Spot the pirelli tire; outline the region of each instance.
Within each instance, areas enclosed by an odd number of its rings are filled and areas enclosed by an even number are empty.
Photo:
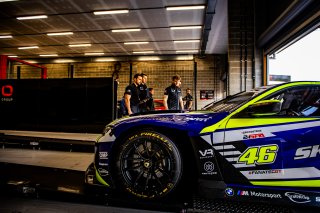
[[[118,147],[115,159],[115,179],[116,187],[130,196],[144,200],[158,200],[167,198],[177,193],[179,187],[180,188],[183,171],[183,164],[181,154],[176,144],[171,139],[164,135],[154,131],[147,130],[136,132],[130,135],[125,139],[123,144]]]

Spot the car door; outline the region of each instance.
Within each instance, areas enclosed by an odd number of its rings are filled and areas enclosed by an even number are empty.
[[[319,161],[320,155],[320,109],[320,86],[314,85],[308,86],[296,86],[280,90],[262,99],[263,100],[277,100],[281,102],[281,110],[276,114],[261,114],[258,116],[252,116],[247,108],[230,118],[226,125],[224,140],[225,144],[231,144],[237,151],[233,150],[234,155],[224,156],[245,178],[249,182],[254,185],[261,186],[309,187],[320,187],[320,165]],[[231,178],[229,182],[240,182]],[[227,149],[224,153],[228,153]]]

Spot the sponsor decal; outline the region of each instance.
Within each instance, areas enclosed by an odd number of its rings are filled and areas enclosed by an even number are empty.
[[[316,202],[320,202],[320,197],[316,197],[315,201],[316,199]]]
[[[213,157],[214,155],[213,149],[207,149],[203,151],[201,150],[199,150],[200,158],[200,159],[209,158]]]
[[[297,148],[295,155],[294,160],[304,159],[308,158],[312,158],[320,156],[320,145],[315,145],[313,146],[302,147],[298,149]]]
[[[253,134],[245,135],[244,134],[243,139],[252,139],[263,138],[266,136],[262,133],[256,133],[258,134]]]
[[[214,163],[210,161],[206,161],[208,162],[205,162],[203,168],[205,171],[206,172],[202,172],[202,175],[214,175],[218,173],[213,171],[215,170],[215,168]]]
[[[100,168],[98,169],[101,176],[105,176],[109,175],[109,172],[105,169]]]
[[[225,192],[227,196],[233,196],[234,194],[234,190],[231,188],[226,188]]]
[[[13,93],[13,86],[11,85],[3,85],[1,88],[1,101],[4,102],[9,102],[13,101],[13,97],[12,99]]]
[[[99,158],[102,159],[108,159],[108,152],[99,152]]]
[[[311,202],[310,197],[299,193],[293,192],[286,192],[285,195],[287,197],[293,202],[298,203],[306,203]]]
[[[282,198],[281,194],[267,193],[262,192],[250,191],[239,190],[237,193],[238,196],[244,196],[257,197],[261,198],[278,199],[282,199]]]
[[[110,166],[108,165],[110,164],[106,163],[99,162],[99,166]]]
[[[281,169],[274,169],[270,170],[253,170],[248,172],[249,175],[254,175],[269,174],[277,174],[282,173],[283,170]]]

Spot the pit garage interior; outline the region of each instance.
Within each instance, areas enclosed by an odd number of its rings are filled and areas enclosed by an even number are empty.
[[[131,204],[125,204],[120,200],[107,201],[112,205],[107,205],[105,200],[98,204],[89,203],[81,197],[85,192],[83,188],[84,174],[88,166],[93,160],[94,142],[103,130],[105,125],[118,117],[117,102],[122,98],[125,88],[129,84],[136,73],[145,73],[149,76],[147,85],[155,90],[154,99],[163,99],[163,91],[171,82],[171,77],[176,74],[182,77],[182,92],[190,87],[194,100],[193,110],[200,110],[206,105],[237,93],[250,90],[268,84],[268,57],[274,53],[287,47],[319,27],[320,23],[320,2],[316,0],[163,0],[156,1],[144,0],[119,0],[115,1],[97,0],[0,0],[0,77],[1,95],[0,110],[1,114],[0,135],[2,148],[0,152],[1,174],[1,188],[8,189],[10,196],[2,193],[0,212],[85,212],[93,210],[97,212],[124,212],[157,211],[157,207],[152,206],[146,207],[153,210],[137,210],[142,207]],[[171,207],[164,205],[160,212],[176,211],[178,207],[188,212],[206,211],[221,212],[243,210],[241,206],[228,203],[224,209],[207,209],[188,205]],[[249,212],[258,207],[257,212],[271,212],[263,206],[246,206]],[[272,209],[276,212],[298,212],[297,209],[284,208]],[[49,193],[52,200],[43,200]]]

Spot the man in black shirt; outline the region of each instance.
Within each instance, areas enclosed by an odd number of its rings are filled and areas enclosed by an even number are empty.
[[[139,107],[140,100],[139,95],[139,85],[141,84],[142,78],[140,74],[135,74],[134,76],[133,83],[127,86],[125,90],[125,96],[124,94],[125,104],[126,108],[129,115],[140,112]]]
[[[146,112],[147,110],[147,106],[146,102],[148,101],[149,97],[149,91],[147,85],[146,86],[147,80],[147,75],[143,73],[141,73],[142,79],[142,81],[139,87],[139,93],[140,103],[139,108],[140,106],[140,112]]]
[[[182,94],[180,87],[181,83],[181,77],[177,75],[172,77],[172,82],[171,86],[170,86],[165,89],[164,96],[164,103],[165,109],[170,110],[178,110],[183,109],[183,105]]]

